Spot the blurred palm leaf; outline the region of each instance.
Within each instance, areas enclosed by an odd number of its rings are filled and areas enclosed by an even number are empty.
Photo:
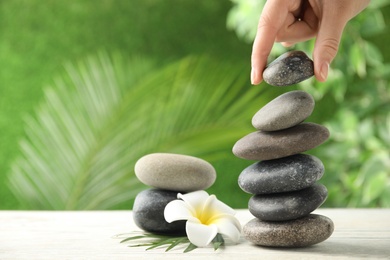
[[[126,59],[119,55],[110,56],[105,54],[99,54],[75,65],[70,64],[66,66],[66,73],[55,81],[55,86],[45,90],[45,99],[36,111],[36,115],[26,119],[26,137],[20,142],[21,156],[14,162],[9,178],[11,188],[18,199],[28,208],[41,209],[104,209],[115,208],[118,204],[130,201],[143,187],[135,177],[133,171],[134,164],[143,155],[154,152],[169,152],[187,154],[200,157],[212,162],[229,153],[234,142],[250,131],[250,125],[247,121],[260,106],[252,101],[260,95],[258,88],[248,88],[246,68],[239,68],[234,64],[220,63],[206,57],[195,58],[191,57],[161,68],[140,59]]]

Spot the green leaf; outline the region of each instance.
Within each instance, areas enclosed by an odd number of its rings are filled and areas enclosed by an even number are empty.
[[[161,239],[157,242],[153,243],[153,246],[147,248],[146,250],[150,250],[164,245],[175,243],[176,240],[177,242],[177,238],[167,238],[165,239]]]
[[[218,233],[215,238],[214,238],[212,242],[213,244],[214,251],[218,250],[220,247],[221,246],[224,244],[224,240],[221,234]]]
[[[167,252],[171,250],[175,247],[181,244],[189,244],[185,250],[183,251],[184,253],[189,252],[197,248],[195,245],[190,242],[188,238],[184,236],[182,237],[174,237],[166,235],[158,235],[151,233],[142,233],[141,235],[129,237],[122,240],[120,243],[129,242],[134,242],[134,240],[143,239],[149,239],[153,238],[153,241],[149,242],[132,245],[129,247],[138,247],[147,246],[146,251],[150,250],[158,248],[158,247],[167,246],[165,251]],[[218,250],[225,242],[221,234],[217,234],[215,238],[212,241],[214,251]],[[113,237],[115,238],[122,238],[122,236],[128,234],[123,234],[119,235]]]
[[[361,48],[359,44],[357,43],[355,43],[355,44],[351,46],[350,53],[351,65],[353,66],[354,70],[358,75],[360,77],[364,77],[366,74],[366,61]]]
[[[178,237],[167,235],[161,235],[150,233],[143,233],[140,235],[128,237],[122,240],[120,243],[124,243],[128,242],[132,243],[136,240],[144,240],[148,241],[144,243],[132,244],[128,246],[131,247],[147,247],[146,250],[150,250],[163,246],[168,246],[166,250],[167,251],[169,251],[178,245],[182,243],[190,243],[188,238],[184,236]],[[113,237],[116,238],[121,238],[125,235],[129,235],[127,234],[121,234]]]
[[[215,251],[219,249],[222,244],[223,246],[223,242],[213,242],[213,246],[214,250]]]
[[[373,44],[367,41],[366,41],[364,46],[365,52],[365,56],[368,64],[372,65],[373,66],[379,67],[383,65],[383,57],[379,49]]]
[[[127,247],[140,247],[151,246],[155,244],[153,243],[147,243],[143,244],[130,245]]]
[[[384,191],[387,185],[387,183],[388,177],[386,172],[381,172],[373,176],[370,176],[370,178],[364,186],[363,195],[363,203],[364,205],[368,205],[378,198]],[[373,205],[371,206],[375,206],[377,205]]]
[[[129,237],[121,241],[120,243],[123,243],[128,241],[135,240],[143,238],[145,238],[145,236],[141,235],[139,236]]]
[[[128,237],[120,241],[122,242],[119,243],[122,243],[134,240],[145,239],[150,239],[163,240],[171,238],[169,236],[153,234],[154,233],[143,233],[140,235]],[[116,238],[120,238],[124,235],[126,235],[127,234],[123,234],[113,237]]]
[[[170,251],[172,249],[176,246],[180,244],[181,243],[188,242],[188,238],[186,237],[182,237],[184,238],[180,238],[173,242],[166,250],[166,252]]]
[[[390,0],[376,0],[374,1],[370,1],[370,4],[368,6],[369,9],[376,9],[384,7],[390,4]]]
[[[262,10],[265,4],[266,0],[249,1],[243,0],[233,0],[233,6],[229,12],[227,16],[227,28],[235,31],[239,37],[243,39],[248,42],[252,42],[256,34],[256,26],[254,27],[252,26],[257,24]]]
[[[380,10],[367,10],[366,14],[363,13],[364,17],[363,21],[359,24],[357,25],[360,26],[360,32],[362,36],[367,37],[373,36],[378,34],[384,31],[386,27],[386,23],[382,13]]]
[[[187,248],[182,252],[187,253],[197,248],[197,246],[191,243],[190,243]]]

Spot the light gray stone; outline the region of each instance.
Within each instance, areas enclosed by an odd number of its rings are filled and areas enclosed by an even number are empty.
[[[215,181],[216,177],[216,172],[213,166],[209,163],[199,158],[185,155],[165,153],[153,153],[145,156],[138,160],[135,166],[135,173],[138,179],[145,184],[156,188],[184,192],[208,189]]]
[[[242,171],[238,179],[238,183],[241,189],[250,194],[264,194],[285,192],[298,190],[306,188],[312,185],[323,176],[325,170],[322,162],[317,157],[306,154],[297,154],[290,156],[277,159],[258,162],[251,165]]]
[[[315,102],[312,96],[306,92],[297,90],[298,91],[294,91],[288,92],[279,96],[268,103],[263,107],[253,116],[252,120],[252,124],[256,129],[264,131],[275,131],[280,130],[294,126],[300,123],[310,116],[314,108]]]
[[[309,214],[323,204],[327,197],[328,192],[324,185],[317,183],[310,187],[296,191],[279,193],[255,195],[249,201],[249,211],[257,218],[267,221],[282,221],[291,220],[303,217]]]
[[[272,62],[267,66],[263,73],[263,77],[264,81],[271,85],[276,86],[287,86],[291,85],[296,84],[313,76],[314,74],[314,66],[313,62],[304,52],[300,51],[291,51],[282,55]]]
[[[233,148],[233,154],[238,157],[249,160],[254,160],[258,161],[276,159],[304,152],[314,148],[326,141],[329,137],[329,131],[326,127],[313,123],[302,123],[293,127],[278,131],[271,132],[259,131],[248,134],[236,142]]]
[[[244,237],[249,241],[257,245],[272,247],[304,247],[316,244],[324,241],[331,236],[334,230],[334,225],[331,219],[321,215],[311,214],[307,216],[296,220],[280,222],[270,222],[262,221],[256,218],[248,222],[243,228]]]
[[[154,233],[175,234],[185,234],[185,221],[177,221],[170,223],[166,222],[164,216],[164,210],[167,204],[173,200],[177,199],[177,192],[155,189],[149,189],[141,192],[136,196],[133,207],[133,218],[136,225],[140,228],[146,231]]]

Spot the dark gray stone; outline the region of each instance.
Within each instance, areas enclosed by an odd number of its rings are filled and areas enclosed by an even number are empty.
[[[297,90],[298,91],[294,91],[288,92],[279,96],[271,101],[263,107],[253,116],[252,120],[252,124],[256,129],[264,131],[275,131],[285,129],[296,125],[302,122],[311,115],[314,108],[315,102],[312,96],[306,92]]]
[[[173,234],[185,234],[185,221],[178,221],[170,223],[166,222],[164,216],[164,210],[167,204],[173,200],[177,199],[177,192],[155,189],[149,189],[141,192],[136,196],[133,207],[133,218],[136,225],[140,228],[146,231],[154,233]]]
[[[306,188],[312,185],[323,176],[324,170],[324,165],[317,157],[305,154],[298,154],[278,159],[263,161],[253,164],[243,170],[238,179],[238,183],[241,189],[246,192],[252,194],[264,194],[285,192],[299,190]]]
[[[304,247],[313,245],[324,241],[331,236],[334,230],[334,225],[331,219],[321,215],[311,214],[306,217],[290,221],[280,222],[270,222],[262,221],[258,219],[254,219],[248,222],[243,228],[244,237],[249,241],[257,245],[272,247]]]
[[[302,123],[293,127],[278,131],[271,132],[259,131],[248,134],[236,142],[233,148],[233,152],[237,157],[249,160],[254,160],[258,161],[276,159],[304,152],[314,148],[326,141],[329,137],[329,132],[326,127],[313,123]]]
[[[302,190],[282,193],[258,195],[253,196],[249,201],[249,210],[255,217],[265,221],[285,221],[300,218],[309,214],[320,206],[326,200],[328,192],[324,185],[316,183],[312,186]]]
[[[269,64],[266,68],[263,73],[263,77],[264,81],[271,85],[276,86],[287,86],[291,85],[296,84],[313,76],[314,74],[314,66],[313,62],[304,52],[300,51],[291,51],[282,55]]]
[[[144,156],[138,160],[135,166],[135,173],[138,179],[143,183],[150,186],[161,189],[183,192],[187,192],[207,189],[215,182],[216,176],[216,172],[213,166],[208,162],[196,157],[186,155],[166,153],[152,153]]]

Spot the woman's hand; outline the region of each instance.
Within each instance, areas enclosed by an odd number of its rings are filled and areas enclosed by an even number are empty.
[[[252,53],[252,62],[251,81],[254,85],[259,84],[262,80],[262,74],[267,62],[268,56],[273,46],[274,42],[280,42],[286,47],[294,45],[295,43],[305,41],[316,36],[316,40],[313,55],[315,76],[320,81],[325,81],[328,74],[329,65],[335,57],[337,53],[342,33],[347,22],[359,13],[369,4],[370,0],[268,0],[265,5],[259,21],[257,33],[253,46]]]

